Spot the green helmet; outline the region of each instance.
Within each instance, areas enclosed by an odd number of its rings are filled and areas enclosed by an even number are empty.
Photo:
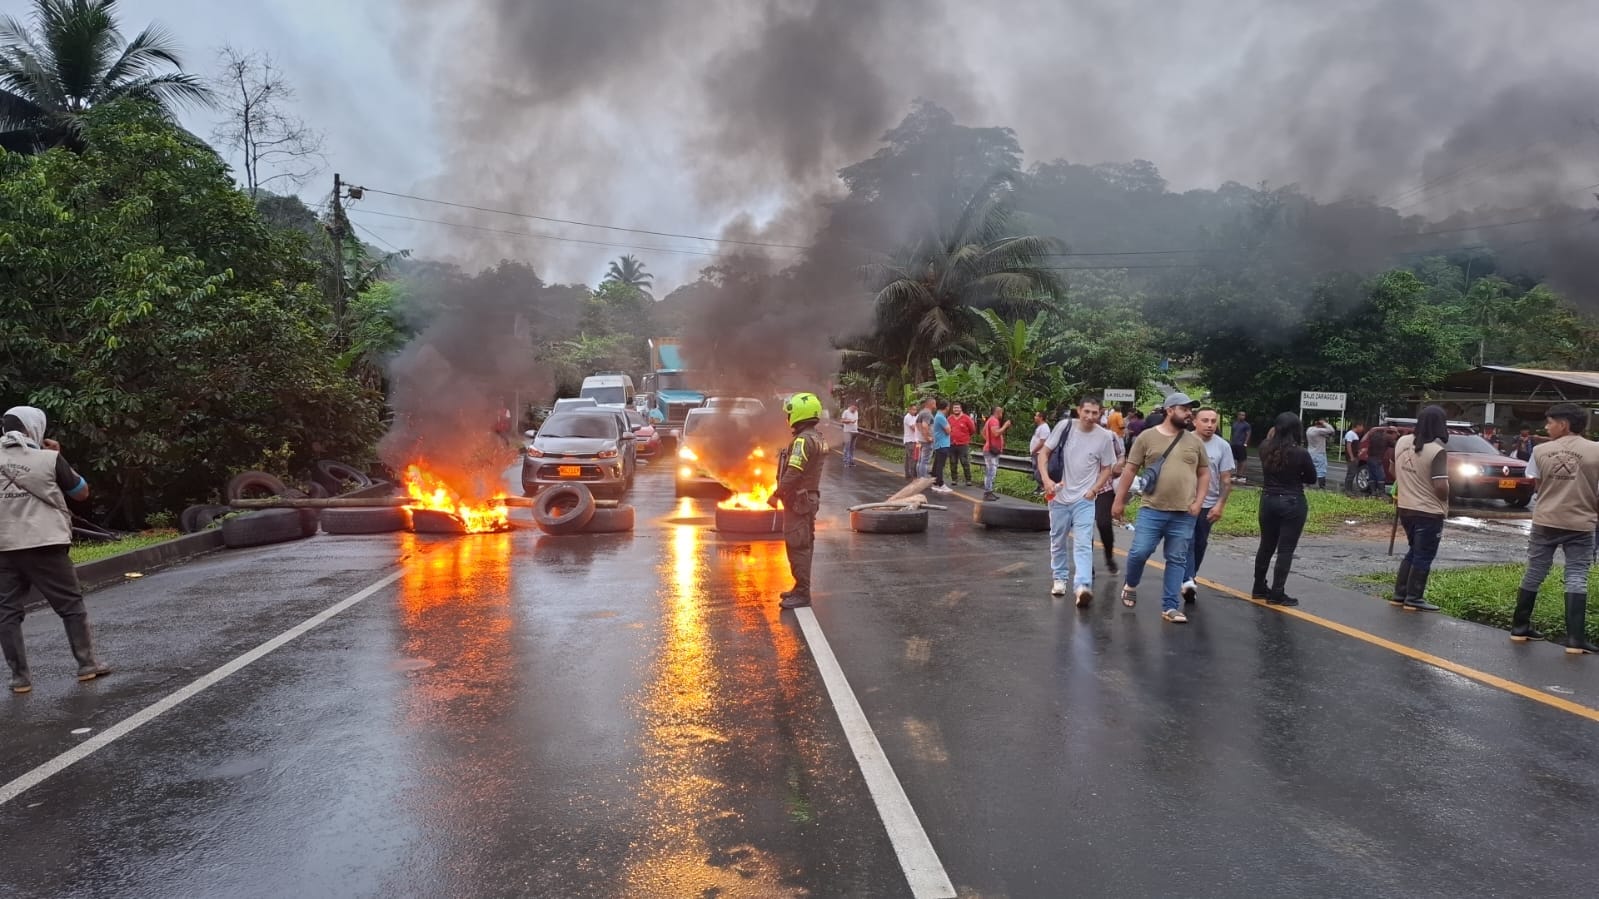
[[[814,393],[803,392],[792,395],[784,402],[784,410],[788,415],[788,419],[791,426],[807,420],[819,419],[822,411],[822,405],[820,400]]]

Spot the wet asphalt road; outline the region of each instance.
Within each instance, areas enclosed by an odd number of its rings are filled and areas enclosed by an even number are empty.
[[[0,896],[899,896],[910,891],[798,626],[773,603],[788,581],[781,543],[722,538],[710,531],[708,504],[673,499],[669,471],[644,470],[634,494],[640,525],[634,536],[542,538],[531,532],[467,537],[321,537],[280,547],[222,553],[92,595],[91,609],[113,677],[78,686],[55,617],[36,611],[27,621],[36,692],[3,700],[0,782],[10,782],[95,734],[399,570],[398,579],[172,710],[0,806]],[[877,537],[849,532],[843,506],[888,494],[899,480],[864,467],[840,473],[835,456],[819,535],[817,617],[953,884],[969,896],[1483,896],[1588,894],[1599,831],[1599,724],[1289,616],[1206,591],[1187,628],[1160,623],[1153,568],[1136,611],[1111,603],[1116,584],[1101,572],[1091,610],[1050,598],[1043,535],[982,531],[959,500],[923,536]],[[1401,626],[1433,629],[1461,652],[1501,653],[1462,623],[1407,616]],[[1599,681],[1596,663],[1532,646],[1538,664],[1587,690]]]

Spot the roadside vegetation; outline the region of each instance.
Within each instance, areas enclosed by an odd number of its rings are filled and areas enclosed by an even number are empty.
[[[129,535],[118,540],[103,542],[76,543],[71,546],[69,553],[72,563],[79,564],[100,560],[111,556],[157,544],[178,537],[179,533],[174,529],[155,529]]]
[[[1508,630],[1511,625],[1517,591],[1526,567],[1524,563],[1504,563],[1460,568],[1435,568],[1430,576],[1426,598],[1440,606],[1443,612],[1451,616]],[[1533,616],[1533,625],[1552,639],[1565,637],[1563,586],[1563,565],[1552,568],[1539,593]],[[1356,582],[1381,588],[1378,595],[1386,599],[1393,595],[1393,572],[1375,572],[1355,577]],[[1586,625],[1587,637],[1599,641],[1599,611],[1590,604]],[[1588,593],[1593,596],[1599,587],[1599,572],[1591,572]]]

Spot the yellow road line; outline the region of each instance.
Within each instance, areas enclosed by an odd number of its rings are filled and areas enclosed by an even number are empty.
[[[1294,617],[1415,660],[1493,687],[1599,723],[1599,710],[1549,693],[1424,651],[1293,607],[1276,606],[1252,598],[1249,594],[1206,578],[1196,578],[1196,583],[1229,596],[1276,612]],[[891,474],[902,474],[868,460],[868,465]],[[1165,565],[1151,559],[1147,565],[1163,570]],[[955,493],[950,495],[976,503],[975,499]],[[1116,554],[1126,558],[1127,552],[1117,548]],[[857,461],[863,461],[858,454]]]

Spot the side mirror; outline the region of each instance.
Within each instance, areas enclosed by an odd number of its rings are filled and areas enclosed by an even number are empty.
[[[536,430],[531,429],[524,431],[524,435],[528,438],[535,438],[537,433]]]

